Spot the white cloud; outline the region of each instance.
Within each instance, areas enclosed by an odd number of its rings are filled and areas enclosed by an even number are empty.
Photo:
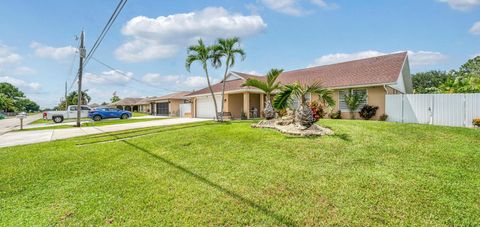
[[[480,21],[479,21],[475,23],[474,24],[470,29],[469,32],[472,34],[476,35],[480,35]]]
[[[304,15],[309,13],[311,11],[309,11],[305,9],[301,5],[302,0],[261,0],[262,3],[268,8],[275,11],[289,15],[298,16]],[[324,0],[309,0],[308,2],[321,8],[328,9],[337,8],[337,5],[328,3]]]
[[[0,44],[0,66],[3,66],[9,64],[15,64],[19,63],[22,59],[22,57],[18,54],[11,51],[9,47],[3,44]]]
[[[325,65],[354,60],[373,57],[389,54],[392,54],[373,50],[364,51],[353,53],[340,53],[325,55],[318,58],[314,60],[314,63],[309,67],[316,66]],[[410,59],[410,65],[414,67],[419,66],[423,66],[434,65],[446,60],[447,57],[443,54],[438,52],[426,51],[408,51],[409,61]],[[398,53],[397,51],[392,53]]]
[[[67,58],[73,55],[77,50],[75,47],[71,46],[57,47],[53,47],[44,45],[37,42],[31,42],[30,47],[34,49],[37,56],[43,58],[49,58],[57,60],[62,60]]]
[[[197,88],[202,88],[207,86],[207,82],[206,77],[202,76],[188,76],[172,75],[168,75],[164,76],[157,73],[147,73],[142,77],[142,81],[148,84],[166,87],[170,87],[174,86],[180,90],[187,90]],[[212,83],[218,80],[212,79]]]
[[[181,49],[185,49],[187,45],[194,43],[199,38],[209,41],[219,37],[231,36],[246,37],[255,35],[264,30],[267,26],[261,17],[257,15],[246,16],[241,14],[232,13],[221,7],[209,7],[199,11],[163,16],[152,18],[141,16],[133,17],[122,29],[122,34],[133,39],[121,45],[115,52],[115,56],[120,60],[131,62],[137,62],[147,60],[172,57]]]
[[[105,71],[99,74],[86,73],[84,79],[86,84],[103,85],[124,85],[131,81],[133,77],[133,73],[129,72],[125,73],[121,73],[113,70],[109,71]]]
[[[32,69],[28,67],[24,66],[18,66],[20,67],[16,67],[13,72],[16,75],[27,75],[36,73],[35,70]]]
[[[473,8],[480,4],[480,0],[438,0],[442,2],[448,3],[451,8],[458,10],[468,10]]]
[[[41,87],[42,86],[38,83],[34,82],[29,82],[11,77],[7,76],[2,76],[4,77],[0,77],[0,82],[6,82],[11,84],[17,87],[21,90],[25,92],[33,92],[38,91]]]

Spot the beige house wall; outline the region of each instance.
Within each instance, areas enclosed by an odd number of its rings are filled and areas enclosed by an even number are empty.
[[[236,119],[237,119],[241,118],[241,114],[243,110],[243,94],[229,94],[225,96],[228,96],[226,104],[227,107],[228,105],[228,111],[225,111],[231,113],[233,118]]]
[[[169,108],[170,116],[177,116],[178,118],[179,114],[179,109],[180,104],[184,103],[184,100],[170,100]]]

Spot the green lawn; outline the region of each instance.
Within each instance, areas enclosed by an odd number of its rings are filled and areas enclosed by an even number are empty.
[[[45,120],[42,118],[40,119],[38,119],[30,123],[30,125],[39,124],[49,124],[53,125],[57,124],[55,123],[51,120]],[[70,122],[74,122],[77,120],[75,119],[66,119],[65,118],[64,123]],[[81,118],[82,121],[88,120],[92,120],[89,118]]]
[[[138,112],[134,112],[133,111],[132,116],[135,117],[150,116],[150,114],[142,113]]]
[[[161,127],[96,135],[33,145],[0,149],[0,226],[60,225],[150,225],[154,226],[177,225],[256,225],[418,225],[422,226],[443,225],[480,225],[480,130],[367,121],[324,120],[320,122],[334,129],[336,136],[317,138],[302,138],[286,136],[270,129],[251,129],[249,121],[226,123],[204,123],[167,127]]]
[[[108,120],[96,121],[98,122],[93,121],[82,123],[82,127],[102,126],[120,124],[124,124],[141,122],[152,121],[168,119],[169,118],[144,118],[142,119],[129,119],[121,120],[123,119]],[[63,129],[75,127],[76,126],[68,125],[57,125],[53,124],[50,126],[34,128],[29,128],[22,130],[25,131],[48,130],[53,129]],[[19,131],[21,130],[17,130],[15,131]]]

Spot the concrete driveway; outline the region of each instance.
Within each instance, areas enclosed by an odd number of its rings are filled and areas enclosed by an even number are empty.
[[[20,127],[20,120],[14,117],[15,118],[11,118],[0,120],[0,135],[1,135],[12,130],[19,129]],[[40,113],[38,114],[37,114],[29,116],[28,115],[26,119],[24,119],[24,126],[25,126],[30,123],[39,119],[42,118],[42,114]]]
[[[157,126],[164,126],[207,121],[212,121],[209,119],[187,118],[175,118],[171,119],[168,119],[156,121],[151,121],[134,123],[124,124],[93,127],[88,127],[65,129],[40,130],[36,131],[30,131],[18,132],[20,131],[6,133],[0,136],[0,147],[5,147],[45,142],[81,136],[110,132],[142,128]]]

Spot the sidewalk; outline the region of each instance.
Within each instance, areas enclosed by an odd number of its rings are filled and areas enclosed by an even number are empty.
[[[143,122],[124,124],[93,127],[88,127],[65,129],[40,130],[36,131],[12,132],[4,134],[0,136],[0,147],[5,147],[45,142],[74,137],[118,131],[149,127],[158,126],[163,126],[208,121],[210,119],[186,118],[174,118],[164,120]]]

